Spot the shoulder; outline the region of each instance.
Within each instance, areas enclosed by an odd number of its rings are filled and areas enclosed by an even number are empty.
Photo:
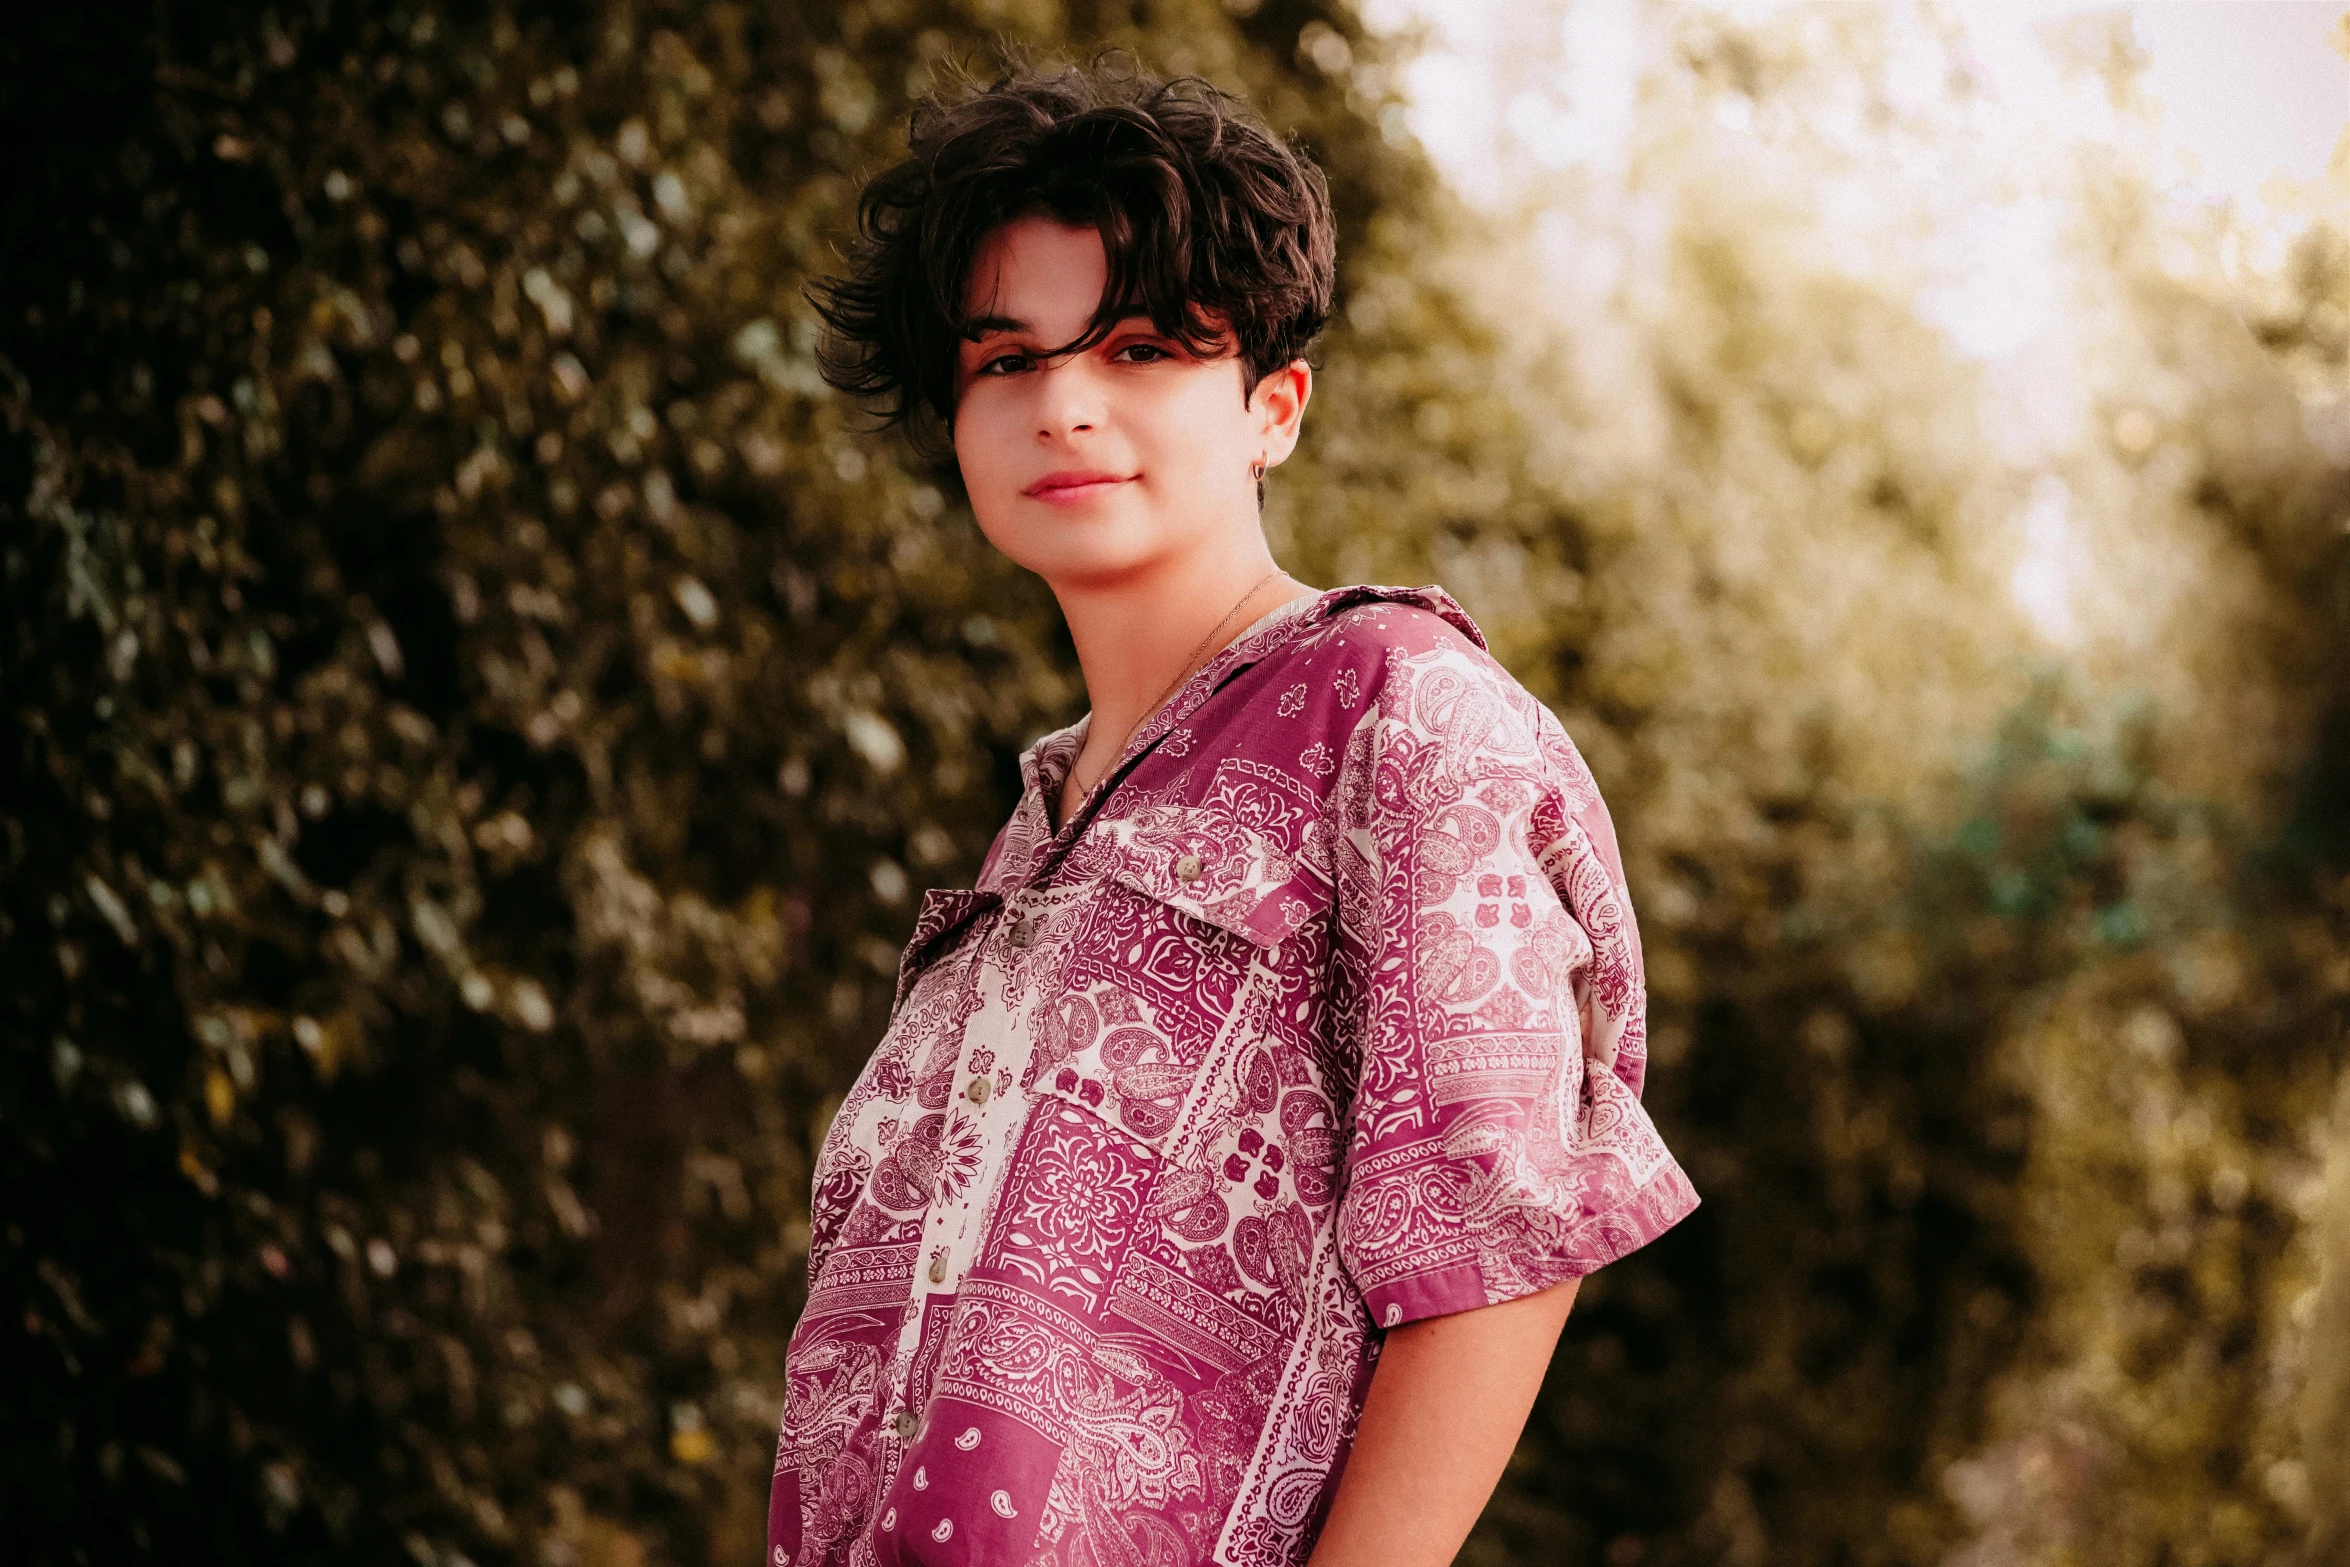
[[[1343,599],[1326,616],[1308,640],[1358,660],[1383,661],[1390,657],[1406,657],[1440,651],[1484,653],[1483,637],[1463,611],[1442,590],[1354,590],[1358,592],[1398,595]]]
[[[1483,632],[1450,594],[1434,584],[1418,587],[1357,586],[1330,590],[1297,635],[1287,639],[1244,684],[1244,691],[1266,690],[1270,699],[1256,709],[1279,726],[1282,741],[1312,730],[1309,772],[1327,778],[1335,762],[1362,787],[1379,760],[1405,757],[1456,780],[1498,772],[1517,774],[1572,813],[1598,803],[1592,777],[1557,716],[1489,652]]]
[[[1332,620],[1334,639],[1364,674],[1366,689],[1381,717],[1457,745],[1519,741],[1531,747],[1537,731],[1559,727],[1550,712],[1483,644],[1439,612],[1411,604],[1389,604],[1356,608]]]
[[[1537,822],[1555,831],[1563,817],[1605,818],[1598,786],[1584,758],[1557,715],[1484,647],[1445,616],[1417,605],[1362,605],[1332,619],[1333,637],[1346,652],[1335,663],[1360,669],[1366,716],[1375,718],[1359,761],[1368,766],[1382,761],[1471,790],[1508,777],[1524,785]],[[1399,800],[1420,794],[1406,789]]]
[[[1307,680],[1317,692],[1328,690],[1337,698],[1336,708],[1358,716],[1385,711],[1385,694],[1411,682],[1418,671],[1437,664],[1456,665],[1480,680],[1516,684],[1484,650],[1481,634],[1455,609],[1459,620],[1423,603],[1379,598],[1336,607],[1284,649],[1279,661],[1283,678]]]

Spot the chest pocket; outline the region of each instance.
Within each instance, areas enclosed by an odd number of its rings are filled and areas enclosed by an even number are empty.
[[[1270,951],[1331,907],[1335,889],[1309,856],[1285,851],[1279,841],[1237,815],[1210,805],[1163,805],[1142,810],[1106,826],[1087,854],[1072,857],[1071,870],[1100,873],[1151,900],[1168,906],[1263,950]]]
[[[1156,1151],[1185,1119],[1185,1107],[1206,1086],[1201,1075],[1216,1042],[1245,1008],[1248,1026],[1262,1028],[1264,1020],[1246,996],[1287,959],[1282,944],[1321,918],[1333,895],[1321,877],[1218,812],[1163,806],[1078,845],[1061,869],[1068,883],[1091,889],[1071,912],[1072,959],[1057,994],[1042,998],[1029,1083],[1037,1093],[1075,1103]]]
[[[1318,876],[1299,868],[1280,881],[1229,876],[1219,881],[1202,857],[1180,852],[1151,859],[1131,857],[1109,870],[1109,878],[1134,893],[1179,912],[1261,951],[1270,952],[1295,932],[1319,918],[1333,902],[1333,888]]]

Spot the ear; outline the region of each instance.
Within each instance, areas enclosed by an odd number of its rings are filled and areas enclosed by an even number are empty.
[[[1302,357],[1263,376],[1251,392],[1247,403],[1268,467],[1280,464],[1294,449],[1299,438],[1303,415],[1312,391],[1312,370]]]

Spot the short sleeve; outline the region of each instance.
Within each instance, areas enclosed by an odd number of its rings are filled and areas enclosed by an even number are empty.
[[[1481,650],[1448,633],[1419,651],[1390,651],[1378,699],[1352,734],[1340,783],[1339,946],[1355,1075],[1337,1236],[1341,1256],[1375,1324],[1385,1327],[1512,1299],[1590,1272],[1652,1240],[1694,1208],[1698,1197],[1639,1102],[1645,1059],[1645,992],[1638,937],[1611,822],[1587,768],[1555,717]]]

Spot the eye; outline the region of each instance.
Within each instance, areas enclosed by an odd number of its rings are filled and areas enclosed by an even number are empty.
[[[1020,353],[1005,353],[983,361],[972,373],[976,376],[996,376],[1007,375],[1028,367],[1028,356]]]
[[[1158,345],[1145,342],[1138,342],[1122,346],[1112,357],[1113,361],[1144,364],[1173,359],[1173,355]],[[1146,357],[1129,359],[1125,356],[1138,354]]]

